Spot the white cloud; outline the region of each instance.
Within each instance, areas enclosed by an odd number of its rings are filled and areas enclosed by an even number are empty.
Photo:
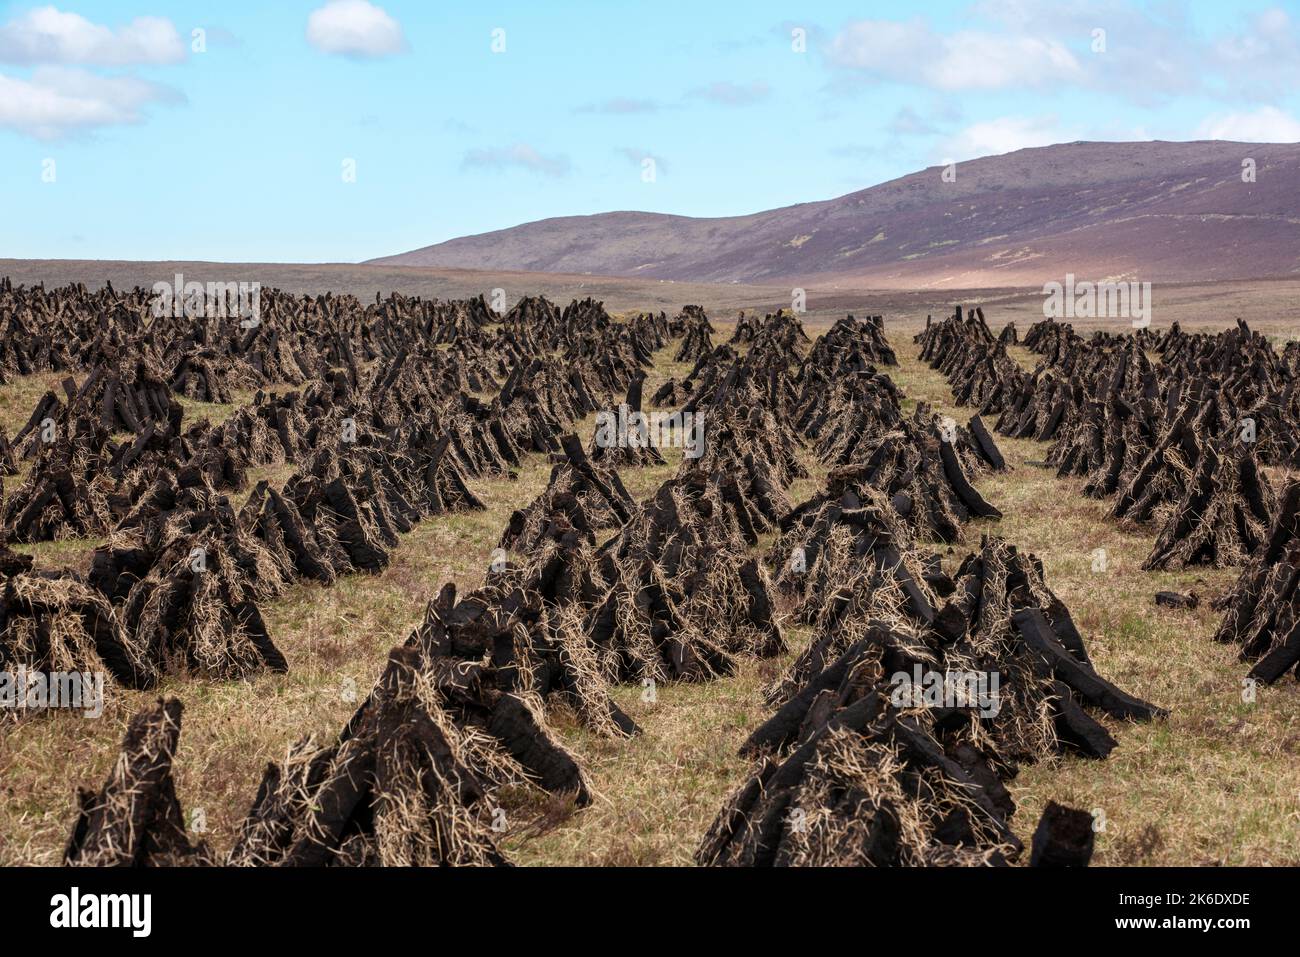
[[[1271,59],[1279,53],[1289,53],[1295,50],[1295,35],[1289,15],[1281,8],[1273,8],[1256,15],[1243,32],[1223,38],[1215,46],[1216,53],[1226,62],[1237,65],[1254,61]]]
[[[177,102],[183,98],[171,89],[130,76],[102,76],[72,67],[39,67],[28,80],[0,75],[0,127],[7,128],[44,140],[57,139],[72,132],[93,128],[142,122],[141,107],[154,102]]]
[[[1083,70],[1075,55],[1061,42],[1034,36],[1001,34],[968,30],[946,35],[934,31],[925,20],[918,18],[907,21],[863,20],[849,24],[833,37],[827,49],[828,60],[834,65],[888,80],[919,84],[943,91],[1037,87],[1082,78]]]
[[[313,11],[308,17],[307,38],[312,46],[325,53],[365,58],[376,58],[402,52],[408,47],[400,24],[383,9],[364,0],[331,0],[322,7]]]
[[[1300,86],[1300,23],[1281,6],[1237,17],[1229,28],[1199,30],[1186,2],[1136,4],[1128,0],[976,0],[964,9],[971,26],[956,30],[941,30],[921,16],[906,20],[863,20],[847,24],[822,46],[828,65],[840,72],[839,83],[854,77],[906,83],[943,91],[1075,88],[1110,93],[1144,106],[1198,93],[1236,102],[1271,102]]]
[[[972,124],[956,134],[944,144],[948,156],[957,161],[1011,152],[1021,149],[1045,146],[1078,139],[1065,133],[1059,126],[1055,117],[1003,117],[993,120]]]
[[[1273,106],[1265,106],[1249,112],[1238,112],[1207,118],[1198,129],[1198,138],[1244,142],[1283,143],[1300,142],[1300,120]]]
[[[1300,28],[1285,10],[1274,8],[1263,12],[1246,22],[1239,33],[1221,39],[1214,45],[1212,53],[1207,59],[1225,75],[1229,93],[1236,98],[1259,101],[1291,93],[1300,82]]]
[[[555,178],[562,177],[570,172],[570,162],[568,157],[563,155],[544,155],[528,144],[520,143],[506,148],[485,148],[469,150],[465,155],[461,165],[466,168],[497,169],[519,168]]]
[[[116,30],[94,23],[75,13],[62,12],[52,5],[34,9],[0,27],[0,61],[25,65],[38,64],[73,64],[107,66],[177,63],[186,59],[187,48],[171,21],[164,18],[146,16],[137,18]]]

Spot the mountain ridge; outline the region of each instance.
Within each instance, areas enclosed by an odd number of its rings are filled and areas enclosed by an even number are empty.
[[[955,164],[955,182],[945,182],[936,166],[838,197],[737,216],[708,218],[627,210],[539,220],[366,261],[371,264],[603,275],[679,281],[773,283],[818,279],[866,287],[975,287],[1037,284],[1070,272],[1091,278],[1185,281],[1300,275],[1300,144],[1247,144],[1222,141],[1105,143],[1083,141],[1017,151]],[[1255,163],[1255,182],[1243,182],[1243,160]]]

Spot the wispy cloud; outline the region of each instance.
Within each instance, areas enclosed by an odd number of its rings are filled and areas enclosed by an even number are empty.
[[[308,15],[307,38],[311,45],[322,52],[362,59],[379,58],[403,52],[407,49],[407,43],[400,24],[383,9],[364,0],[332,0]]]
[[[562,154],[544,155],[528,144],[520,143],[508,147],[496,148],[480,148],[467,151],[462,162],[462,168],[494,170],[520,169],[554,178],[567,176],[572,168],[568,157]]]
[[[169,19],[144,15],[117,29],[94,23],[79,14],[61,11],[53,6],[43,6],[32,10],[0,26],[0,61],[22,65],[49,64],[106,66],[112,67],[177,63],[186,59],[188,48]]]
[[[629,163],[638,167],[642,167],[647,159],[653,160],[657,171],[662,172],[668,172],[668,163],[663,157],[649,150],[631,147],[622,147],[615,151],[625,158]]]
[[[938,132],[938,128],[930,121],[922,116],[910,107],[902,107],[895,114],[889,124],[888,129],[893,134],[902,136],[915,135],[931,135]]]
[[[887,150],[882,144],[844,144],[830,149],[830,155],[840,158],[858,160],[876,159],[886,154]]]
[[[588,104],[578,108],[577,112],[619,115],[634,114],[646,114],[658,112],[663,106],[655,100],[624,97],[615,97],[596,103]]]
[[[771,93],[770,87],[764,81],[756,81],[746,84],[739,84],[728,81],[716,81],[705,86],[693,89],[688,96],[706,100],[726,107],[741,107],[753,105],[768,98]]]
[[[237,48],[243,46],[243,39],[226,28],[218,26],[206,27],[206,37],[209,45],[225,46]]]
[[[1232,95],[1254,100],[1263,99],[1278,93],[1292,93],[1300,84],[1300,24],[1282,8],[1272,8],[1251,18],[1240,32],[1223,38],[1214,44],[1211,60],[1228,78]]]

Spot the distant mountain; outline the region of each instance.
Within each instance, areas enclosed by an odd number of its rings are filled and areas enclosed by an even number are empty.
[[[707,219],[637,212],[554,218],[449,241],[370,262],[377,264],[593,274],[682,281],[780,283],[810,280],[868,287],[970,287],[1038,284],[1071,272],[1080,277],[1176,281],[1300,275],[1300,145],[1203,142],[1069,143],[958,163],[954,182],[944,182],[938,166],[837,198],[742,216]],[[1254,160],[1255,182],[1243,182],[1243,160]]]

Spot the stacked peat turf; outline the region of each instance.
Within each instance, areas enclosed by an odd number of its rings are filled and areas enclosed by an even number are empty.
[[[501,477],[514,480],[523,454],[503,422],[499,409],[472,396],[462,394],[460,409],[454,408],[444,426],[450,438],[450,452],[465,478]],[[436,419],[408,422],[398,430],[409,435],[404,441],[416,450],[436,443],[439,432]]]
[[[792,505],[785,491],[793,481],[808,475],[796,451],[801,443],[792,431],[765,406],[757,405],[732,410],[719,403],[709,410],[693,412],[703,426],[687,437],[687,449],[679,469],[679,477],[692,472],[727,477],[720,486],[728,506],[736,516],[747,539],[771,530]]]
[[[1064,323],[1048,318],[1032,324],[1026,334],[1022,343],[1023,347],[1031,351],[1046,356],[1051,363],[1055,363],[1059,358],[1082,340],[1069,323]]]
[[[1048,441],[1054,438],[1073,406],[1074,394],[1070,381],[1054,370],[1040,366],[1030,377],[1017,380],[1018,394],[1009,400],[994,424],[995,431],[1010,438]]]
[[[562,424],[593,412],[615,384],[636,402],[644,362],[667,341],[667,320],[648,317],[629,326],[613,323],[596,302],[575,303],[561,313],[541,300],[524,303],[515,321],[496,333],[501,346],[487,343],[475,310],[437,315],[417,301],[391,298],[365,310],[375,321],[370,334],[349,310],[360,305],[346,296],[288,303],[274,295],[264,301],[271,322],[319,312],[338,321],[337,335],[305,334],[291,350],[300,373],[324,372],[301,393],[259,395],[218,428],[202,423],[180,433],[179,408],[159,379],[154,393],[118,389],[103,350],[86,385],[65,384],[68,405],[47,394],[21,437],[28,449],[49,455],[39,433],[51,419],[84,473],[105,472],[100,523],[84,521],[77,486],[65,493],[62,471],[38,466],[40,482],[10,502],[36,536],[104,533],[120,518],[113,541],[96,556],[94,576],[105,594],[121,604],[128,631],[143,642],[153,665],[229,677],[285,664],[261,626],[255,604],[297,576],[327,583],[350,571],[381,571],[400,535],[428,514],[482,507],[463,476],[507,474],[526,451],[558,451]],[[176,366],[180,391],[209,398],[262,372],[231,366],[240,362],[222,344],[230,330],[218,322],[186,331],[184,349],[166,353]],[[238,515],[214,491],[243,487],[248,466],[295,460],[300,468],[281,491],[261,483]],[[102,408],[134,409],[122,396],[154,412],[130,444],[116,447],[96,424]],[[424,347],[422,339],[442,340],[441,320],[471,328],[471,339],[448,354]],[[309,339],[319,346],[326,368],[296,356]],[[498,377],[505,382],[490,404],[457,390],[494,388]],[[544,330],[525,330],[521,315],[542,315]],[[146,359],[160,349],[161,333],[144,341]],[[625,492],[618,497],[625,519],[633,506]],[[214,642],[218,630],[234,635],[227,647]],[[186,497],[196,483],[205,489],[201,502]],[[566,349],[563,361],[544,353],[555,347]]]
[[[679,317],[673,321],[673,327],[681,329],[682,341],[673,361],[679,362],[697,362],[708,356],[714,350],[711,335],[713,328],[703,310],[697,306],[686,306]]]
[[[331,368],[360,369],[377,360],[380,366],[406,351],[427,364],[443,395],[460,387],[485,392],[514,367],[544,353],[566,350],[574,344],[630,335],[649,349],[665,345],[669,323],[662,317],[616,325],[600,304],[588,299],[560,309],[543,299],[521,299],[498,327],[482,296],[454,303],[391,295],[367,305],[351,295],[293,296],[273,288],[260,291],[261,322],[249,325],[238,311],[210,316],[185,316],[183,310],[150,318],[156,295],[143,287],[121,292],[108,285],[92,292],[80,283],[54,290],[5,284],[0,290],[0,314],[7,316],[6,343],[0,349],[0,377],[104,368],[117,374],[127,388],[110,393],[94,387],[95,398],[127,403],[126,420],[143,396],[129,376],[143,362],[149,366],[149,389],[157,378],[182,395],[206,401],[228,401],[239,388],[301,383],[326,377]]]
[[[354,474],[331,473],[329,462],[318,458],[316,470],[325,474],[297,473],[285,484],[284,497],[292,501],[303,523],[315,531],[321,544],[335,554],[332,561],[335,575],[353,571],[374,574],[382,572],[390,562],[390,549],[397,544],[397,533],[392,524],[392,513],[385,510],[378,498],[371,499]],[[346,564],[340,565],[331,544],[336,542]],[[322,540],[322,525],[326,529]]]
[[[601,329],[598,333],[585,335],[570,343],[560,358],[563,363],[571,369],[570,381],[589,392],[593,406],[600,404],[601,396],[622,392],[632,380],[643,377],[645,368],[653,365],[653,350],[665,342],[657,324],[644,324],[638,332],[624,323]]]
[[[85,400],[79,400],[75,382],[69,378],[62,383],[68,400],[66,405],[52,392],[45,392],[26,424],[14,436],[12,449],[5,447],[11,462],[15,451],[20,458],[34,460],[25,482],[9,494],[0,516],[8,539],[25,542],[103,535],[113,522],[109,500],[115,485],[107,472],[115,449],[97,414]]]
[[[1015,808],[1004,785],[1021,763],[1045,759],[1067,748],[1103,758],[1116,744],[1107,731],[1083,709],[1084,704],[1121,719],[1149,720],[1165,713],[1115,688],[1095,672],[1065,608],[1045,586],[1039,564],[998,539],[990,539],[957,570],[949,599],[930,621],[849,618],[836,631],[852,630],[850,643],[794,689],[783,688],[777,713],[751,735],[741,753],[761,758],[753,775],[724,806],[697,853],[699,863],[741,865],[856,865],[999,864],[1013,860],[1022,849],[1007,823]]]
[[[100,427],[107,433],[122,432],[139,433],[149,421],[165,423],[177,414],[176,403],[171,390],[152,355],[141,354],[133,356],[109,355],[90,372],[70,400],[70,408],[98,413]]]
[[[307,523],[292,495],[283,494],[263,480],[255,487],[241,512],[252,534],[275,556],[280,567],[291,570],[296,577],[329,585],[339,576],[353,570],[348,554],[340,542],[335,524],[324,520]]]
[[[966,427],[960,426],[954,419],[933,412],[928,403],[918,401],[913,416],[913,424],[941,441],[951,444],[965,473],[975,475],[987,472],[1004,472],[1010,468],[992,436],[979,415],[971,416]]]
[[[811,342],[800,320],[792,310],[779,309],[775,314],[766,314],[755,337],[755,341],[764,340],[778,344],[782,350],[793,355],[802,351],[802,345]]]
[[[1070,373],[1070,404],[1047,456],[1047,464],[1057,470],[1058,476],[1087,476],[1085,493],[1091,497],[1104,497],[1114,493],[1121,483],[1129,480],[1154,441],[1162,420],[1158,374],[1136,337],[1109,338],[1098,336],[1085,345],[1079,343],[1060,365]]]
[[[1217,405],[1212,399],[1198,403],[1194,398],[1183,403],[1176,417],[1117,493],[1111,512],[1113,517],[1138,524],[1154,522],[1161,526],[1156,543],[1144,566],[1149,569],[1167,569],[1202,564],[1218,567],[1242,563],[1263,541],[1273,514],[1274,496],[1267,479],[1260,470],[1254,448],[1234,433],[1223,434],[1218,423]]]
[[[998,538],[984,539],[980,552],[968,556],[953,576],[955,590],[935,616],[932,630],[945,647],[947,660],[962,654],[969,662],[988,663],[1002,674],[1002,709],[1010,714],[996,716],[982,729],[995,743],[999,754],[1012,761],[1041,759],[1045,753],[1067,747],[1090,757],[1104,758],[1116,744],[1106,731],[1082,709],[1087,705],[1120,720],[1151,720],[1167,713],[1120,690],[1097,674],[1067,608],[1046,584],[1041,564],[1033,555],[1021,555],[1014,546]],[[1032,726],[1033,715],[1050,717],[1051,729]]]
[[[527,784],[528,773],[500,743],[497,735],[537,729],[534,713],[522,699],[483,690],[478,667],[443,658],[429,658],[420,647],[409,644],[392,652],[385,671],[367,699],[333,745],[318,750],[302,744],[282,765],[269,765],[228,863],[238,866],[411,866],[500,865],[509,863],[496,846],[493,826],[499,815],[491,794],[506,784]]]
[[[222,680],[243,677],[260,670],[287,671],[288,664],[268,633],[257,603],[279,592],[293,576],[287,553],[269,548],[252,532],[252,513],[237,514],[225,496],[217,495],[196,470],[182,470],[178,477],[163,476],[106,544],[95,550],[89,581],[108,599],[121,603],[119,613],[125,630],[130,634],[151,666],[165,672],[195,672]]]
[[[679,382],[676,378],[670,377],[656,390],[650,401],[652,405],[659,408],[680,406],[689,395],[689,388],[683,383]]]
[[[997,414],[1025,403],[1032,391],[1032,378],[1007,354],[1005,345],[995,339],[984,321],[982,309],[977,308],[964,316],[959,305],[950,319],[932,323],[928,317],[926,328],[914,338],[921,347],[920,358],[947,377],[957,404],[975,406],[981,415]]]
[[[894,430],[869,438],[847,437],[835,445],[824,439],[817,449],[827,462],[836,466],[828,475],[825,496],[837,500],[846,490],[858,493],[867,486],[884,491],[916,539],[953,542],[959,539],[960,527],[973,517],[998,518],[1002,513],[982,497],[968,479],[954,444],[941,436],[926,434],[910,422],[904,420]]]
[[[1151,449],[1159,420],[1148,400],[1131,401],[1121,396],[1109,395],[1102,401],[1088,400],[1074,410],[1060,430],[1046,458],[1047,464],[1056,469],[1058,477],[1077,476],[1086,477],[1084,495],[1095,498],[1109,497],[1129,482]]]
[[[248,376],[233,359],[214,350],[205,348],[192,350],[180,356],[170,374],[169,385],[177,393],[196,401],[227,404],[233,401],[235,392],[240,388],[251,384]]]
[[[769,563],[777,568],[779,590],[795,599],[794,616],[797,621],[814,626],[814,638],[768,690],[768,702],[775,705],[786,700],[855,641],[859,626],[872,621],[910,621],[925,624],[932,623],[939,598],[953,590],[952,582],[943,574],[936,556],[925,555],[913,547],[910,534],[888,499],[868,486],[859,493],[847,488],[838,498],[816,497],[794,512],[769,553]]]
[[[423,700],[397,662],[390,662],[393,690],[388,701],[387,740],[379,741],[377,719],[366,723],[359,737],[322,749],[303,741],[280,764],[269,764],[227,862],[228,866],[499,866],[510,864],[495,844],[487,783],[475,761],[472,737],[462,736],[442,710]]]
[[[1213,604],[1225,612],[1214,640],[1240,645],[1242,659],[1255,662],[1248,677],[1271,684],[1291,670],[1300,681],[1300,481],[1293,479],[1287,482],[1279,496],[1279,505],[1268,538],[1245,567],[1232,589]]]
[[[1275,505],[1275,498],[1268,480],[1259,467],[1252,447],[1234,438],[1208,443],[1202,448],[1193,473],[1165,519],[1144,569],[1168,570],[1197,565],[1224,567],[1244,564],[1266,540]]]
[[[138,689],[150,688],[159,677],[146,652],[130,631],[125,631],[109,602],[74,573],[66,571],[51,572],[33,570],[31,557],[14,553],[0,544],[0,671],[12,676],[22,670],[48,677],[54,673],[106,674],[127,687]],[[19,711],[35,710],[20,701]]]
[[[422,517],[457,511],[481,510],[485,507],[467,485],[450,450],[451,436],[446,434],[430,445],[422,444],[415,429],[405,434],[407,441],[347,442],[340,450],[331,445],[321,445],[306,467],[285,483],[284,498],[291,499],[303,523],[314,528],[324,548],[336,541],[345,555],[349,569],[332,560],[335,575],[352,569],[376,573],[389,565],[389,550],[397,544],[399,534],[408,532]],[[321,573],[303,571],[311,577],[326,580]],[[411,448],[411,456],[405,455],[403,448]]]
[[[702,320],[708,320],[704,310],[700,305],[688,304],[682,307],[677,314],[668,322],[668,333],[673,338],[680,338],[686,335],[694,325],[698,324]],[[709,332],[714,331],[710,325]]]
[[[122,619],[150,660],[167,672],[195,672],[221,681],[244,677],[263,669],[286,672],[289,664],[270,638],[257,603],[257,594],[223,537],[209,533],[185,531],[164,541],[148,574],[133,585],[121,609]]]
[[[1086,341],[1065,324],[1035,323],[1024,344],[1046,357],[1033,376],[1013,386],[994,428],[1016,438],[1055,439],[1046,461],[1061,476],[1085,477],[1084,493],[1092,497],[1115,496],[1111,516],[1131,523],[1156,525],[1157,539],[1144,568],[1177,569],[1192,565],[1226,566],[1243,563],[1261,545],[1272,517],[1273,494],[1260,465],[1290,455],[1291,441],[1283,437],[1297,424],[1287,390],[1291,374],[1264,338],[1242,324],[1216,335],[1188,336],[1176,327],[1165,333],[1115,337],[1099,332]],[[951,368],[952,358],[987,342],[982,325],[953,319],[918,336],[932,362],[948,368],[956,395],[966,370]],[[1161,353],[1158,367],[1147,356],[1148,348]]]
[[[798,453],[803,443],[784,415],[790,389],[784,373],[792,357],[792,333],[778,332],[777,327],[797,333],[797,327],[774,323],[764,329],[743,358],[725,354],[729,347],[719,347],[712,357],[713,365],[698,378],[696,388],[681,410],[685,452],[678,476],[693,472],[726,477],[722,485],[728,507],[739,520],[744,537],[752,542],[757,534],[769,530],[790,506],[784,490],[796,479],[808,475]]]
[[[538,787],[585,805],[591,800],[589,786],[573,758],[545,727],[533,688],[502,689],[507,683],[524,684],[535,673],[516,669],[520,661],[507,653],[519,609],[488,600],[479,592],[457,603],[450,586],[429,606],[424,623],[390,656],[384,674],[333,745],[319,750],[302,745],[283,766],[270,765],[229,863],[261,865],[438,865],[507,863],[495,845],[493,831],[501,816],[492,795],[504,786]],[[494,664],[503,655],[511,665]]]
[[[283,395],[258,391],[249,405],[240,407],[214,431],[223,446],[240,449],[250,466],[301,461],[311,452],[304,439],[310,428],[306,414],[318,410],[305,407],[303,393],[294,392]]]
[[[213,489],[200,469],[190,466],[159,475],[152,484],[138,494],[135,503],[118,524],[108,542],[92,555],[90,583],[113,601],[123,600],[133,585],[155,567],[164,552],[190,542],[196,535],[222,539],[221,550],[229,553],[249,587],[261,600],[278,594],[292,577],[290,562],[281,549],[270,549],[251,529],[259,508],[253,499],[237,513],[227,497]]]
[[[641,467],[666,464],[657,444],[659,436],[652,434],[642,409],[644,376],[638,375],[629,382],[624,403],[615,411],[603,410],[598,416],[598,421],[590,455],[593,462],[610,467]]]
[[[876,436],[896,427],[902,421],[901,394],[889,376],[871,369],[831,379],[810,363],[800,371],[798,391],[790,417],[793,426],[809,439],[850,445],[854,436]]]
[[[561,323],[561,312],[556,306],[543,296],[525,296],[519,300],[502,319],[503,324],[510,326],[518,326],[540,336],[551,336]]]
[[[889,344],[884,333],[884,321],[881,315],[873,315],[857,321],[851,314],[836,322],[828,332],[818,339],[808,357],[810,361],[818,363],[829,361],[830,368],[835,376],[850,372],[870,370],[877,365],[898,366],[896,353]]]
[[[732,336],[727,343],[734,345],[752,342],[758,334],[762,324],[755,312],[747,315],[743,309],[738,316]]]
[[[296,745],[283,763],[269,765],[227,863],[235,866],[489,865],[509,863],[494,842],[505,818],[494,797],[503,788],[539,788],[583,806],[591,800],[590,788],[572,756],[545,727],[531,682],[541,676],[537,660],[525,667],[503,650],[520,623],[515,613],[503,610],[518,597],[486,602],[479,593],[456,603],[453,589],[446,587],[406,643],[393,651],[377,684],[331,746],[317,747],[308,739]],[[92,865],[201,865],[214,863],[206,847],[189,845],[170,772],[180,728],[180,702],[171,699],[134,717],[115,768],[99,793],[84,792],[65,857],[66,863]],[[610,703],[607,720],[623,719],[629,732],[636,727]],[[504,654],[510,664],[494,663]]]
[[[99,364],[79,389],[70,378],[64,384],[69,403],[65,406],[48,392],[21,433],[24,454],[35,458],[28,480],[10,497],[3,514],[10,536],[23,542],[105,535],[148,483],[142,478],[192,465],[202,468],[216,488],[242,488],[248,463],[238,442],[229,442],[225,434],[202,422],[180,435],[181,410],[161,380],[154,379],[143,359],[137,368],[121,374]],[[122,429],[134,430],[131,440],[117,444],[108,433]]]
[[[192,845],[187,835],[186,824],[171,771],[181,728],[182,703],[173,697],[141,710],[130,721],[117,759],[102,788],[98,792],[78,789],[78,810],[64,854],[64,865],[98,867],[193,866],[213,863],[209,852],[204,844]]]
[[[745,558],[746,547],[757,543],[757,535],[746,522],[754,507],[743,499],[735,479],[692,471],[664,483],[620,531],[593,554],[594,574],[604,596],[588,615],[585,630],[594,647],[603,674],[615,681],[707,680],[734,672],[736,655],[775,656],[786,647],[774,614],[767,575],[758,559]]]
[[[567,576],[583,574],[574,536],[562,536],[555,549],[531,566],[491,573],[487,584],[457,600],[454,586],[446,585],[413,638],[432,654],[481,665],[483,686],[546,703],[564,703],[591,731],[612,737],[638,733],[639,727],[610,699],[607,682],[597,655],[582,630],[578,599],[594,599],[597,586],[589,576],[577,582]],[[548,790],[561,791],[579,783],[570,779],[567,760],[558,757],[532,769]],[[522,740],[510,748],[521,755],[530,750]]]
[[[242,491],[246,487],[248,469],[254,464],[249,454],[250,447],[238,442],[244,437],[234,435],[232,429],[214,427],[205,419],[192,426],[173,441],[166,453],[153,457],[151,464],[154,469],[174,471],[189,467],[201,469],[210,485],[219,490]],[[142,463],[123,456],[116,457],[112,467],[114,475],[126,475],[128,465],[136,465],[138,472],[146,471]],[[151,429],[157,434],[156,425],[152,423],[136,439],[148,451]],[[265,441],[269,436],[249,435],[248,439]]]
[[[575,530],[591,545],[597,544],[597,532],[619,527],[630,518],[636,504],[624,486],[616,470],[604,464],[606,459],[589,459],[575,434],[560,438],[566,459],[553,467],[546,489],[530,505],[513,513],[499,543],[500,548],[528,554],[553,537],[557,523]]]
[[[1023,847],[1007,825],[1011,800],[990,767],[975,753],[964,754],[965,765],[951,757],[931,733],[913,717],[898,713],[878,692],[856,688],[847,675],[843,687],[830,686],[817,703],[833,713],[813,725],[785,757],[763,757],[754,775],[728,799],[695,853],[699,864],[730,866],[916,866],[1002,864],[1017,856]]]
[[[25,482],[9,494],[0,510],[0,524],[11,541],[35,542],[100,536],[108,532],[114,522],[110,498],[115,490],[111,477],[88,466],[101,460],[94,454],[84,454],[76,444],[62,443],[41,449]]]
[[[10,476],[17,475],[19,471],[13,449],[3,429],[0,429],[0,476]]]
[[[850,315],[837,321],[828,332],[817,339],[805,360],[803,374],[813,373],[829,382],[858,373],[874,373],[876,365],[898,365],[897,356],[884,335],[883,317],[872,315],[860,321]]]
[[[689,373],[682,380],[670,379],[652,396],[651,403],[657,407],[679,406],[698,396],[709,394],[733,372],[739,355],[730,345],[723,344],[715,347],[711,352],[698,359]]]

